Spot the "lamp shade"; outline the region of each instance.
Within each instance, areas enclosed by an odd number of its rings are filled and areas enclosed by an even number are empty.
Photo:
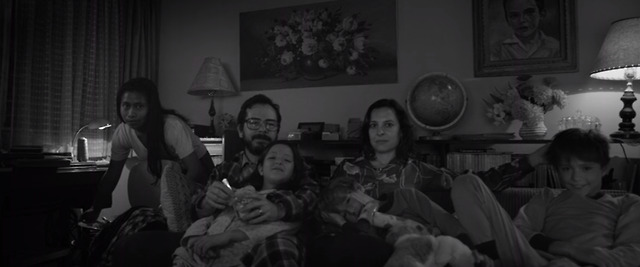
[[[236,89],[231,82],[227,73],[218,58],[212,57],[206,57],[199,70],[192,84],[188,90],[188,94],[202,96],[217,96],[234,95],[237,93]]]
[[[640,17],[620,20],[613,22],[606,36],[596,60],[596,64],[589,77],[602,80],[625,80],[630,79],[624,74],[632,67],[631,71],[635,70],[635,77],[632,79],[640,79]]]

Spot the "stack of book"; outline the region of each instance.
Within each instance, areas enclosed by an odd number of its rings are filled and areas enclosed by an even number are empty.
[[[70,152],[56,153],[44,152],[42,146],[17,146],[11,148],[8,153],[4,153],[0,154],[0,161],[2,162],[2,166],[7,167],[59,167],[70,166],[72,159]]]
[[[461,150],[458,152],[452,152],[447,154],[446,163],[447,168],[453,171],[460,173],[467,170],[471,170],[475,172],[488,170],[490,168],[499,166],[505,163],[512,162],[511,153],[501,152],[497,152],[490,149],[475,149],[473,150]]]

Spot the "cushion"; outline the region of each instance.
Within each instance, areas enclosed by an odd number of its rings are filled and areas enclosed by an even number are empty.
[[[167,220],[167,224],[170,231],[179,232],[185,231],[192,222],[190,210],[191,206],[191,200],[195,187],[194,183],[187,180],[179,164],[173,161],[163,160],[163,165],[162,176],[160,182],[160,202],[163,213]]]

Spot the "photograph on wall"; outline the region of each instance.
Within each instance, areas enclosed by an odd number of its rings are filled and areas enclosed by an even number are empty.
[[[575,13],[575,0],[473,0],[474,61],[474,71],[476,77],[487,76],[509,76],[525,74],[546,73],[577,72],[577,59]]]
[[[335,1],[240,13],[240,76],[242,91],[246,91],[312,87],[397,83],[397,73],[396,0],[379,0],[365,1]]]

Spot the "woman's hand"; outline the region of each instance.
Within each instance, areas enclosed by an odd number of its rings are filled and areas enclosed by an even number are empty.
[[[200,209],[223,209],[228,206],[234,194],[232,190],[221,182],[219,181],[214,181],[207,189],[205,197],[202,201],[200,205]]]
[[[240,219],[250,224],[256,224],[264,222],[270,222],[275,221],[281,219],[284,215],[284,211],[279,206],[264,198],[260,198],[245,205],[238,213],[243,214]]]

